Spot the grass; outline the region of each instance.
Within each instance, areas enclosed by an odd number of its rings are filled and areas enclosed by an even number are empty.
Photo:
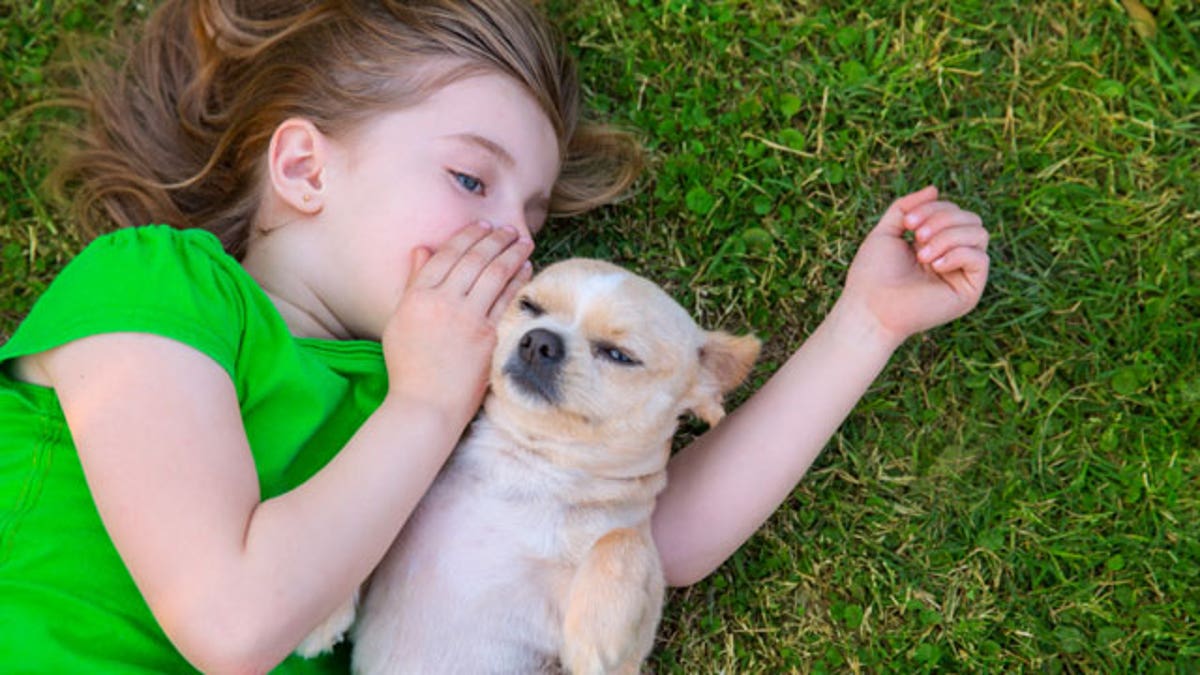
[[[574,254],[610,258],[660,281],[707,325],[758,332],[768,340],[759,383],[805,338],[835,299],[855,246],[893,197],[931,182],[983,217],[993,236],[991,284],[975,313],[906,343],[787,502],[757,536],[708,580],[670,595],[653,667],[660,673],[897,672],[1200,672],[1200,142],[1200,12],[1195,2],[1146,2],[1156,21],[1154,36],[1143,36],[1122,3],[929,2],[894,2],[552,0],[546,4],[576,46],[592,102],[603,115],[640,132],[655,162],[635,197],[616,207],[559,225],[540,245],[542,261]],[[38,118],[20,115],[0,125],[0,339],[8,333],[80,242],[36,194],[45,167],[36,144]],[[102,32],[141,6],[65,0],[33,3],[0,15],[0,104],[6,115],[45,96],[45,67],[66,28]]]

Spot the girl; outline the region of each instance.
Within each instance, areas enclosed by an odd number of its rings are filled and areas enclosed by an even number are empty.
[[[403,2],[384,0],[166,0],[120,72],[87,88],[89,120],[80,149],[61,169],[84,227],[120,230],[97,239],[59,275],[0,355],[0,664],[51,672],[336,671],[346,665],[335,657],[306,661],[288,656],[305,635],[345,600],[381,558],[476,410],[482,395],[497,316],[528,277],[532,237],[550,214],[580,212],[621,195],[637,173],[639,154],[627,136],[581,121],[573,69],[542,17],[518,0]],[[986,234],[978,219],[927,189],[896,201],[859,250],[841,297],[826,321],[758,394],[675,458],[653,525],[669,582],[686,585],[704,577],[736,549],[784,499],[891,354],[907,336],[965,313],[977,302],[987,275]]]

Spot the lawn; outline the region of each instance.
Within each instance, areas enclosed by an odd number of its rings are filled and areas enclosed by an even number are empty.
[[[634,196],[618,206],[554,225],[539,245],[540,262],[581,254],[611,259],[657,279],[706,325],[759,333],[768,343],[754,383],[761,383],[808,335],[835,299],[856,246],[893,197],[930,183],[983,218],[993,236],[991,284],[974,314],[906,342],[786,504],[744,548],[705,582],[671,593],[652,666],[661,673],[897,672],[1200,672],[1200,117],[1200,9],[1195,2],[891,2],[552,0],[546,5],[576,46],[591,102],[601,114],[640,133],[654,161]],[[82,244],[36,189],[46,167],[37,141],[46,112],[15,113],[49,95],[47,66],[67,30],[101,33],[142,10],[139,2],[36,1],[0,11],[0,210],[0,340],[8,335],[53,274]]]

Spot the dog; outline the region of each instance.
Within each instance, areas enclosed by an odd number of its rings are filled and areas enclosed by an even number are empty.
[[[577,257],[547,267],[525,286],[499,321],[488,392],[481,411],[369,581],[353,630],[353,669],[362,673],[569,673],[576,675],[637,672],[652,648],[663,602],[664,578],[649,524],[656,498],[666,483],[666,466],[680,417],[689,411],[712,426],[724,416],[723,396],[743,381],[759,357],[759,339],[703,329],[657,285],[616,265]],[[352,603],[336,622],[344,627],[355,614]]]

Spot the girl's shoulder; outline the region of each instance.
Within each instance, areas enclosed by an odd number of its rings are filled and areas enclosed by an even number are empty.
[[[63,270],[63,275],[78,272],[77,268],[84,267],[91,273],[108,273],[117,277],[157,274],[194,273],[205,267],[222,268],[240,268],[237,262],[225,252],[219,240],[213,233],[200,229],[181,229],[166,225],[159,224],[118,229],[98,237],[85,247]]]
[[[78,281],[86,280],[90,284],[99,284],[88,294],[95,298],[110,285],[125,286],[127,291],[135,291],[137,286],[150,281],[171,282],[180,277],[189,277],[194,281],[203,281],[202,277],[210,274],[237,277],[241,265],[224,251],[220,242],[214,234],[200,229],[181,229],[166,225],[147,225],[119,229],[96,237],[68,262],[52,282],[49,290],[58,293],[64,290],[86,291],[75,286]]]
[[[228,369],[232,367],[248,327],[254,322],[254,331],[287,336],[286,328],[264,292],[235,259],[228,255],[215,235],[200,229],[183,230],[164,225],[124,228],[96,238],[65,266],[37,302],[7,344],[0,348],[0,362],[20,356],[40,352],[79,338],[106,332],[149,332],[182,341],[211,356]]]

